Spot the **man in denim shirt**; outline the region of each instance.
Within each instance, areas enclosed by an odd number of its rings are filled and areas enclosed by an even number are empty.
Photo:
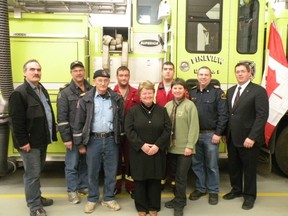
[[[75,127],[73,133],[73,138],[75,145],[77,145],[81,154],[86,154],[86,160],[87,160],[89,184],[88,189],[88,201],[84,208],[84,213],[92,213],[99,202],[100,197],[99,188],[99,174],[103,163],[104,177],[104,191],[102,205],[116,211],[121,208],[115,199],[114,195],[114,191],[116,183],[116,176],[119,150],[120,136],[124,134],[123,128],[124,114],[124,102],[122,97],[117,93],[108,88],[110,80],[110,75],[104,70],[97,70],[93,76],[95,88],[93,88],[82,97],[77,105],[77,108],[75,120]]]

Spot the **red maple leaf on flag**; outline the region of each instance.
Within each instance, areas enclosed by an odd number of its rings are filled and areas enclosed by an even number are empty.
[[[277,88],[279,84],[276,81],[276,71],[270,68],[268,64],[268,71],[266,79],[266,83],[269,83],[269,85],[266,84],[266,89],[268,96],[269,98],[271,94],[276,88]]]

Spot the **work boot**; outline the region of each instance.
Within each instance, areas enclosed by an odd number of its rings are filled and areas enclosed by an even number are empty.
[[[80,203],[80,200],[78,195],[77,192],[68,192],[68,201],[74,204],[76,204]]]
[[[84,207],[84,212],[86,213],[90,213],[94,212],[95,209],[97,205],[97,202],[92,202],[88,201]]]
[[[102,206],[105,206],[115,211],[117,211],[121,209],[121,208],[117,201],[116,200],[112,200],[110,201],[103,201],[101,202]]]

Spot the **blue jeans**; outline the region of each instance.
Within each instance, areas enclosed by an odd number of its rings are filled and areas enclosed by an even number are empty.
[[[87,153],[86,158],[88,169],[88,191],[89,189],[88,201],[93,202],[99,202],[99,174],[103,163],[104,176],[103,201],[109,201],[114,200],[114,191],[116,183],[116,177],[118,161],[118,156],[119,146],[115,143],[113,135],[107,138],[99,138],[91,137],[89,142],[87,146]]]
[[[24,181],[24,184],[26,201],[30,209],[30,211],[33,211],[42,207],[41,198],[40,200],[41,195],[40,184],[40,175],[42,170],[43,170],[46,158],[46,150],[48,149],[44,148],[46,149],[32,149],[28,152],[22,150],[18,150],[22,158],[25,172],[23,177]]]
[[[86,160],[86,155],[81,155],[79,152],[78,148],[73,145],[73,146],[72,150],[67,149],[65,159],[65,174],[67,187],[67,191],[70,192],[75,192],[80,189],[83,189],[88,187],[88,174]]]
[[[192,157],[192,169],[196,176],[196,190],[197,190],[203,193],[207,192],[210,193],[219,193],[219,169],[218,165],[219,151],[219,144],[212,144],[212,137],[214,133],[199,133],[199,139],[196,145],[196,153]]]

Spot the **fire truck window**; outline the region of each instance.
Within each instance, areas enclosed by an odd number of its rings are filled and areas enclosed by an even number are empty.
[[[221,20],[222,0],[187,0],[187,6],[186,13],[187,17],[186,32],[186,50],[189,52],[203,52],[218,53],[221,48],[220,38],[221,30]]]
[[[257,42],[258,24],[259,8],[259,4],[258,0],[239,0],[238,19],[237,40],[237,51],[240,53],[247,54],[251,54],[256,53],[257,49]]]
[[[158,20],[158,10],[161,0],[137,0],[137,19],[138,23],[143,24],[155,24],[153,25],[160,24],[162,20]]]

